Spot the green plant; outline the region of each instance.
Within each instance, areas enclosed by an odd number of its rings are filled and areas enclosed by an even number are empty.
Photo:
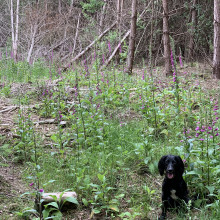
[[[4,94],[5,96],[5,97],[9,98],[7,97],[10,97],[11,91],[10,86],[3,86],[3,88],[1,88],[0,93],[0,94]]]
[[[92,184],[94,183],[89,184],[92,189],[92,193],[93,191],[94,198],[88,201],[93,205],[92,215],[100,213],[103,209],[107,211],[107,212],[110,211],[117,212],[120,210],[118,209],[119,201],[118,202],[117,198],[111,199],[111,191],[115,188],[108,186],[106,179],[105,174],[97,174],[97,176],[100,182],[100,184]]]

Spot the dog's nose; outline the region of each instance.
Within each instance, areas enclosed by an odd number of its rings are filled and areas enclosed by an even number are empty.
[[[173,171],[173,169],[172,168],[168,168],[167,171],[168,173],[172,173]]]

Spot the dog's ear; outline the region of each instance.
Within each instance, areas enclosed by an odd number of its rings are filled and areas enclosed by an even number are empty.
[[[158,168],[159,172],[161,176],[164,174],[165,166],[165,161],[167,157],[167,155],[162,157],[161,157],[160,161],[159,159]]]
[[[176,159],[178,163],[178,169],[180,174],[183,175],[184,171],[184,165],[183,161],[180,156],[176,156]]]

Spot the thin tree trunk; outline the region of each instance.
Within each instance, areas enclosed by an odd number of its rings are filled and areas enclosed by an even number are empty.
[[[136,29],[137,13],[137,0],[132,0],[132,11],[131,24],[131,28],[129,42],[129,51],[127,63],[127,69],[128,67],[127,72],[130,74],[132,74],[133,64],[134,60],[135,46]]]
[[[117,10],[116,14],[117,13],[116,17],[117,15],[116,21],[117,19],[117,30],[119,37],[119,42],[121,39],[121,24],[122,8],[120,7],[123,7],[123,0],[116,0],[116,12]],[[121,51],[117,50],[115,56],[116,60],[115,58],[117,64],[121,63],[120,62],[120,52]]]
[[[213,73],[219,80],[220,78],[220,0],[214,0],[214,47],[213,64]]]
[[[60,15],[62,12],[62,5],[61,0],[59,0],[58,5],[58,11]]]
[[[189,44],[188,59],[188,61],[192,61],[193,59],[194,42],[194,38],[196,22],[196,8],[197,0],[193,0],[193,5],[191,15],[192,16],[191,21],[190,37]]]
[[[72,11],[73,7],[73,1],[75,0],[71,0],[70,4],[69,15]]]
[[[74,42],[72,54],[74,54],[76,46],[76,42],[78,37],[79,27],[80,21],[81,13],[80,11],[77,23],[76,32],[74,40]]]
[[[14,46],[15,42],[14,29],[14,17],[13,12],[14,14],[13,9],[13,0],[11,0],[10,5],[11,8],[10,9],[11,25],[11,29],[12,39],[12,43],[13,55],[14,53]]]
[[[153,25],[154,27],[153,23],[154,19],[153,20],[154,16],[154,0],[152,3],[152,7],[151,22],[151,27],[150,38],[149,53],[149,58],[150,72],[151,76],[152,74],[152,57],[153,59],[152,55],[152,51],[153,37]]]
[[[35,38],[37,31],[37,25],[34,25],[33,27],[32,36],[30,48],[28,52],[27,61],[29,64],[31,56],[34,46],[35,42]]]
[[[172,76],[171,59],[170,61],[171,49],[170,45],[169,30],[168,21],[169,17],[168,12],[168,2],[167,0],[163,0],[163,33],[164,51],[165,68],[165,72],[166,76]]]
[[[11,24],[12,40],[12,45],[13,57],[16,62],[17,60],[17,56],[18,40],[18,35],[19,19],[19,0],[17,0],[16,16],[16,20],[15,29],[14,26],[14,19],[13,4],[13,0],[11,0],[10,4],[11,4],[10,12],[11,20]]]
[[[104,5],[103,5],[100,17],[99,30],[99,34],[101,34],[103,29],[103,24],[105,12],[107,3],[106,2],[108,1],[104,0]]]

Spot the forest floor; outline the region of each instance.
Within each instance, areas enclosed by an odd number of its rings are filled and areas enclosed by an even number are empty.
[[[25,206],[26,202],[25,199],[20,198],[20,195],[31,189],[22,177],[22,173],[27,168],[23,164],[18,162],[14,163],[13,158],[13,152],[10,151],[6,153],[0,154],[0,216],[4,216],[1,220],[6,220],[18,219],[14,216],[14,212]],[[17,124],[18,111],[22,108],[25,110],[26,106],[19,106],[16,102],[15,98],[13,95],[8,98],[0,96],[0,152],[2,151],[1,147],[6,148],[9,142],[13,144],[14,140],[18,137],[15,132]],[[179,72],[181,76],[187,75],[188,72],[197,76],[195,81],[189,82],[195,85],[200,85],[205,90],[219,90],[219,81],[210,76],[211,69],[208,67],[201,64],[197,67],[186,67],[180,70]],[[20,90],[26,91],[31,90],[33,91],[37,89],[33,87],[31,83],[13,83],[11,86],[11,91],[16,97],[16,92]],[[36,130],[41,133],[51,134],[55,129],[56,125],[52,123],[53,124],[41,123],[43,124],[36,123]],[[90,210],[86,209],[81,211],[74,210],[75,215],[78,218],[71,218],[67,217],[72,213],[67,214],[66,219],[90,219]],[[154,177],[148,176],[148,177],[160,194],[161,182],[162,178],[155,179]],[[44,120],[36,114],[32,114],[32,121],[37,122]],[[167,79],[158,74],[156,80],[160,80],[162,84],[166,85]],[[154,219],[160,211],[159,207],[153,211],[155,212],[150,219]],[[135,74],[141,75],[144,70],[136,69]],[[40,105],[40,102],[36,103],[31,103],[33,110],[36,105]],[[176,219],[171,214],[170,219]],[[49,145],[50,143],[45,142],[44,145]],[[100,216],[96,219],[102,219]],[[195,217],[194,219],[200,219]]]

